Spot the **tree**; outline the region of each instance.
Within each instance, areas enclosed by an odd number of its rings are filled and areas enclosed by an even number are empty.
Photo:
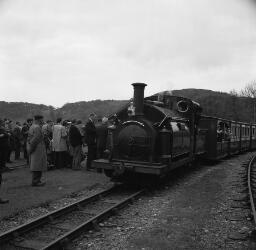
[[[241,90],[241,96],[252,98],[251,105],[251,111],[252,117],[251,119],[255,124],[256,120],[256,80],[254,80],[247,84],[246,84],[245,88]]]
[[[241,96],[253,98],[256,98],[256,80],[253,81],[249,82],[251,83],[247,83],[245,87],[240,92]]]
[[[231,89],[233,90],[230,90],[229,94],[232,96],[238,97],[239,95],[239,94],[235,89]]]

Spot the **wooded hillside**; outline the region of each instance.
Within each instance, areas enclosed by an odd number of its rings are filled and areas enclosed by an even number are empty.
[[[62,117],[65,119],[71,119],[73,118],[80,119],[85,122],[89,114],[93,112],[100,116],[107,116],[115,112],[128,102],[124,100],[96,100],[92,101],[84,101],[73,103],[68,103],[60,108],[56,109],[54,107],[41,104],[40,105],[36,104],[19,102],[8,102],[0,101],[0,118],[9,118],[15,121],[20,121],[22,122],[29,117],[31,117],[36,114],[40,114],[44,115],[45,119],[50,119],[54,120],[58,117]],[[254,99],[246,97],[239,97],[225,93],[217,92],[209,90],[197,89],[184,89],[180,90],[176,90],[172,91],[173,95],[183,96],[191,99],[199,103],[203,109],[203,114],[247,122],[253,121]]]

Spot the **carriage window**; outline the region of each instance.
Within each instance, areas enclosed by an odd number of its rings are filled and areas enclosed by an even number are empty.
[[[236,127],[234,126],[232,126],[232,135],[233,137],[236,136]]]

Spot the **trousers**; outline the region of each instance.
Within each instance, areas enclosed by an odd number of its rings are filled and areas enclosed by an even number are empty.
[[[42,175],[42,171],[32,171],[32,184],[36,184],[40,182],[41,180]]]

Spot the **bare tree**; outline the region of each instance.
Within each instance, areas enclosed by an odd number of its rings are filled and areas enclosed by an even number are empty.
[[[232,96],[238,97],[239,95],[239,94],[235,89],[231,89],[233,90],[230,90],[229,94]]]
[[[240,92],[240,95],[245,97],[256,98],[256,80],[253,81],[247,84],[246,85]]]
[[[251,98],[251,111],[252,119],[251,117],[252,122],[256,123],[256,80],[254,80],[247,84],[246,84],[245,88],[240,91],[240,95],[242,96]]]

